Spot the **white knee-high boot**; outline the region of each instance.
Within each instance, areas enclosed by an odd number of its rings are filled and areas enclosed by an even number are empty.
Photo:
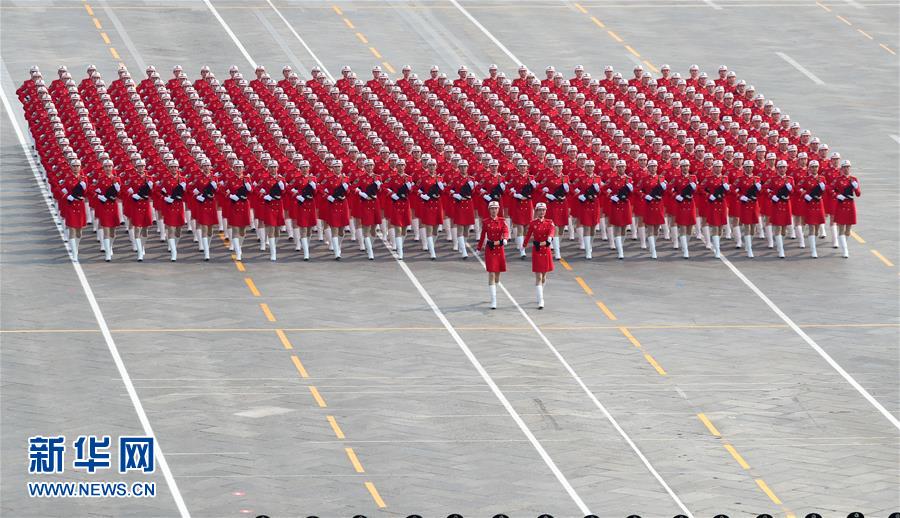
[[[832,239],[832,247],[836,249],[839,247],[839,235],[837,229],[837,225],[832,223],[831,227]]]
[[[210,238],[206,236],[201,238],[201,244],[203,249],[204,259],[206,261],[208,261],[210,257],[209,252],[210,254]]]
[[[489,284],[490,304],[490,309],[496,309],[497,305],[497,289],[495,284]]]
[[[537,301],[537,305],[538,309],[543,309],[544,305],[543,289],[543,285],[537,285],[536,288]]]
[[[753,258],[754,256],[752,248],[752,235],[746,235],[748,236],[744,236],[744,242],[747,255],[748,258]]]
[[[624,259],[624,255],[623,244],[624,236],[614,236],[614,243],[617,253],[618,259]]]
[[[395,239],[395,247],[397,254],[398,257],[401,261],[404,257],[403,256],[403,247],[404,237],[398,236]]]
[[[780,233],[774,236],[775,243],[777,248],[777,253],[779,258],[785,258],[783,237]]]
[[[585,248],[584,231],[584,227],[580,226],[579,226],[576,231],[578,243],[579,243],[579,249],[584,250]]]
[[[712,241],[712,244],[715,258],[720,258],[720,236],[716,235],[715,235],[711,237]]]
[[[418,239],[422,244],[422,251],[430,251],[428,240],[431,236],[429,236],[426,228],[420,228],[420,238]],[[433,248],[433,244],[432,242],[431,248]]]
[[[650,257],[653,259],[658,259],[656,247],[656,237],[657,236],[653,235],[648,237],[648,244],[650,252]]]
[[[463,236],[458,236],[457,241],[457,247],[460,252],[462,258],[467,260],[468,254],[466,244],[466,239],[465,235],[461,235]]]
[[[517,236],[516,239],[516,243],[518,251],[519,249],[520,257],[522,258],[526,257],[526,252],[524,244],[524,236]]]
[[[450,235],[450,240],[453,244],[452,249],[454,251],[459,251],[458,229],[455,227],[451,228],[449,233]]]
[[[268,238],[268,242],[270,251],[270,261],[276,261],[277,257],[277,238],[273,237],[272,238]]]
[[[734,229],[734,236],[736,244],[735,243],[735,248],[737,249],[742,248],[743,244],[742,234],[741,227],[737,225]]]
[[[356,238],[354,240],[358,242],[359,250],[365,252],[366,248],[364,240],[363,229],[357,227],[355,234]]]
[[[420,241],[420,232],[419,234],[420,227],[419,218],[414,218],[411,222],[411,230],[415,241]]]
[[[641,248],[642,249],[646,249],[647,247],[647,231],[646,227],[639,227],[638,232],[640,240]]]
[[[110,238],[104,238],[103,240],[105,256],[105,261],[109,262],[112,257],[112,243]]]
[[[341,260],[341,243],[340,237],[336,236],[331,236],[331,247],[333,251],[336,260]]]
[[[234,250],[237,262],[242,260],[241,237],[233,237],[232,242],[234,246]]]
[[[553,242],[554,258],[558,260],[561,259],[560,246],[560,237],[558,236],[554,236],[553,238]]]
[[[767,245],[770,249],[774,248],[774,238],[772,225],[767,225],[765,229],[765,232],[767,241]]]
[[[849,251],[848,247],[847,236],[845,235],[840,235],[839,238],[840,246],[842,250],[842,255],[845,259],[849,257]]]
[[[309,237],[302,237],[298,240],[300,240],[300,245],[303,255],[304,261],[309,261]]]
[[[807,237],[812,258],[818,258],[817,251],[817,246],[816,239],[817,239],[815,234],[812,234]]]
[[[680,245],[680,241],[678,233],[678,227],[673,225],[672,230],[672,235],[673,249],[678,249]]]
[[[171,261],[174,262],[177,260],[177,242],[175,238],[169,238],[168,241],[170,252]]]
[[[136,236],[135,240],[137,249],[137,261],[142,262],[144,257],[144,249],[143,242],[142,238]]]
[[[73,260],[76,262],[78,261],[78,249],[80,238],[74,237],[69,241],[71,247]]]
[[[435,237],[431,235],[428,235],[425,242],[428,251],[430,256],[431,260],[435,260],[436,258],[435,245],[434,240],[435,242]]]
[[[367,253],[368,260],[374,260],[374,253],[372,241],[371,237],[366,236],[364,239],[364,247]]]
[[[588,234],[583,237],[583,248],[585,251],[585,259],[592,259],[592,244],[593,236]]]
[[[800,248],[806,248],[806,240],[804,235],[803,234],[803,226],[801,225],[797,225],[796,228],[794,237],[800,239],[799,244]]]
[[[295,227],[293,230],[293,235],[295,243],[295,251],[297,251],[302,250],[301,239],[300,235],[301,231],[299,227]]]
[[[324,234],[326,242],[327,240],[329,250],[334,252],[334,241],[333,236],[334,238],[332,231],[330,227],[324,229]]]
[[[687,259],[689,258],[688,239],[688,235],[681,235],[679,237],[681,248],[682,248],[683,258]]]

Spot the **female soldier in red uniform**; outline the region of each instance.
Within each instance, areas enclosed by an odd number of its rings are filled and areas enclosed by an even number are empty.
[[[420,201],[417,212],[421,225],[425,228],[426,237],[425,248],[429,253],[432,260],[436,260],[435,241],[437,234],[437,229],[443,219],[440,197],[444,188],[444,184],[437,170],[437,161],[431,158],[426,165],[426,175],[417,184],[417,191]]]
[[[664,177],[658,173],[656,160],[649,160],[648,165],[648,175],[643,178],[638,187],[642,199],[638,203],[644,203],[642,223],[645,228],[651,257],[653,259],[657,259],[656,240],[660,226],[665,225],[665,218],[664,197],[667,187],[667,183]]]
[[[727,178],[722,175],[723,163],[717,159],[713,164],[712,173],[701,182],[701,190],[706,195],[705,212],[705,222],[709,227],[711,234],[710,238],[715,258],[720,258],[720,242],[723,228],[728,224],[727,201],[727,194],[730,190],[730,185]]]
[[[466,239],[469,227],[475,223],[475,204],[473,197],[477,184],[476,179],[469,175],[469,166],[467,160],[460,160],[458,164],[458,175],[451,181],[449,186],[452,199],[452,208],[451,219],[456,233],[457,247],[463,260],[468,258]]]
[[[113,168],[113,161],[105,160],[102,165],[102,170],[95,186],[95,197],[98,202],[96,215],[103,233],[103,249],[105,253],[105,261],[110,263],[112,256],[112,246],[115,236],[116,229],[121,223],[118,206],[118,198],[121,187],[118,177]]]
[[[193,206],[192,216],[196,222],[199,233],[205,261],[209,261],[210,245],[213,227],[218,224],[218,218],[215,199],[218,183],[212,174],[211,163],[210,159],[202,159],[200,166],[200,174],[195,178],[190,187],[191,191],[196,202]]]
[[[526,241],[532,241],[532,270],[535,274],[535,280],[538,310],[544,308],[543,290],[547,273],[554,269],[551,253],[552,241],[555,231],[555,225],[551,220],[545,219],[546,203],[538,203],[535,207],[535,219],[529,223],[525,236]]]
[[[278,172],[278,162],[270,159],[267,164],[267,175],[261,178],[256,188],[262,197],[260,208],[262,212],[259,218],[260,222],[265,228],[267,243],[270,249],[270,261],[276,261],[277,238],[280,234],[280,228],[285,224],[282,198],[285,188],[284,180]]]
[[[403,261],[403,246],[407,228],[411,223],[411,212],[409,196],[416,184],[410,176],[406,174],[406,163],[404,159],[399,159],[394,172],[386,181],[384,187],[390,199],[389,209],[387,213],[388,219],[391,226],[391,232],[398,258]]]
[[[827,187],[825,177],[819,174],[819,164],[818,160],[811,160],[809,164],[805,175],[798,180],[797,190],[800,194],[803,206],[802,213],[803,222],[806,227],[811,257],[817,258],[817,235],[819,226],[825,223],[825,215],[823,199]],[[803,240],[802,227],[800,236]]]
[[[619,159],[616,163],[616,174],[612,176],[606,186],[606,190],[608,202],[607,206],[609,210],[608,217],[609,226],[613,227],[615,247],[617,251],[618,259],[624,259],[624,239],[626,227],[632,224],[633,220],[632,209],[630,198],[634,188],[631,178],[626,175],[626,162]]]
[[[855,198],[861,195],[858,178],[851,175],[851,163],[848,159],[841,162],[840,174],[832,183],[831,189],[837,202],[834,208],[834,220],[837,226],[843,258],[849,258],[847,239],[857,221]]]
[[[162,200],[164,204],[163,209],[163,217],[166,229],[166,236],[172,261],[177,261],[177,245],[182,233],[182,229],[186,222],[185,209],[183,198],[186,188],[186,182],[179,169],[179,163],[175,160],[170,160],[167,164],[168,176],[160,181],[159,190],[164,196]]]
[[[352,187],[358,198],[355,204],[357,224],[362,232],[365,250],[369,260],[374,260],[373,242],[376,227],[381,221],[381,216],[378,198],[382,183],[381,179],[375,173],[375,162],[371,159],[365,159],[363,173],[355,179]]]
[[[507,190],[510,195],[509,215],[516,235],[516,245],[522,259],[526,258],[525,241],[525,228],[532,220],[533,212],[531,200],[536,183],[528,171],[528,162],[521,158],[516,165],[516,172],[507,184]]]
[[[792,177],[787,176],[787,170],[788,166],[786,161],[781,160],[776,163],[776,175],[770,178],[764,185],[765,190],[769,194],[771,202],[769,216],[769,222],[772,227],[772,231],[779,258],[785,258],[784,245],[784,237],[787,227],[792,226],[790,199],[794,181]]]
[[[487,246],[485,254],[485,267],[488,274],[488,281],[491,304],[491,309],[497,309],[496,285],[500,282],[500,274],[506,271],[506,259],[504,246],[509,238],[509,229],[505,218],[499,217],[500,211],[500,202],[495,200],[488,203],[489,216],[483,222],[477,250],[481,251]]]
[[[130,180],[127,191],[131,196],[129,224],[132,230],[137,250],[137,261],[142,262],[144,257],[145,249],[145,243],[149,236],[148,228],[152,225],[151,200],[153,193],[153,181],[147,176],[146,165],[143,159],[135,161],[134,175]]]
[[[343,165],[341,161],[336,159],[331,162],[329,174],[322,182],[322,195],[327,203],[324,207],[324,214],[321,214],[331,237],[333,251],[335,256],[335,260],[341,260],[341,241],[344,235],[344,229],[350,222],[349,211],[346,196],[350,187],[348,179],[342,172]]]
[[[743,174],[738,176],[733,187],[738,199],[738,218],[748,259],[753,258],[752,241],[754,231],[760,220],[759,208],[757,199],[762,187],[760,180],[754,173],[754,162],[746,159],[743,163]]]
[[[300,160],[298,167],[298,171],[292,179],[289,187],[293,195],[293,200],[286,200],[289,205],[289,214],[293,222],[294,230],[294,237],[297,245],[302,250],[304,261],[309,261],[309,240],[312,234],[312,229],[316,227],[318,222],[316,212],[315,197],[317,186],[316,178],[310,172],[310,163],[306,160]]]
[[[690,171],[690,162],[683,158],[679,163],[682,172],[670,182],[670,190],[673,195],[675,203],[675,216],[676,232],[673,237],[675,241],[674,248],[681,246],[684,259],[689,259],[688,240],[692,233],[696,220],[695,206],[693,198],[697,187],[697,178]]]
[[[232,167],[234,173],[225,186],[230,205],[227,211],[228,217],[228,223],[232,231],[231,241],[234,247],[235,254],[238,261],[242,261],[242,244],[246,234],[246,230],[250,223],[250,203],[248,199],[252,192],[251,180],[244,173],[244,162],[238,160],[233,163]]]
[[[568,177],[563,174],[564,162],[557,158],[552,165],[552,174],[547,177],[542,184],[541,189],[547,202],[547,217],[556,225],[556,231],[553,240],[553,246],[554,258],[558,260],[561,258],[560,247],[560,236],[569,221],[569,210],[567,197],[570,189]]]
[[[586,259],[592,259],[592,245],[596,226],[600,223],[601,209],[601,201],[599,197],[601,186],[601,178],[595,174],[595,165],[593,160],[587,160],[584,165],[585,169],[584,175],[576,180],[575,191],[580,207],[578,211],[578,221],[581,225]]]
[[[72,252],[73,260],[78,261],[78,247],[82,234],[83,228],[86,224],[86,212],[84,200],[89,180],[82,170],[81,162],[76,159],[71,162],[71,173],[68,178],[64,178],[64,186],[61,192],[65,197],[65,202],[61,207],[67,229],[67,234]]]

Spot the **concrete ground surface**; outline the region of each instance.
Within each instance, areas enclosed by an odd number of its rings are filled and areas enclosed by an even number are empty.
[[[493,516],[584,516],[756,515],[843,516],[853,511],[880,518],[900,509],[898,221],[900,150],[898,95],[900,4],[888,1],[660,0],[557,2],[349,2],[149,0],[1,1],[2,90],[12,104],[0,122],[0,226],[2,423],[0,513],[9,516],[325,516]],[[511,261],[497,311],[488,310],[483,269],[476,260],[460,261],[443,241],[439,261],[432,262],[410,242],[404,264],[380,246],[374,263],[349,246],[340,264],[317,242],[312,262],[304,263],[283,238],[277,264],[248,247],[239,266],[220,241],[209,264],[186,242],[178,263],[168,263],[164,245],[152,238],[145,263],[135,263],[126,239],[119,239],[113,263],[106,264],[92,238],[81,246],[81,283],[54,226],[15,130],[25,124],[13,91],[36,63],[49,75],[65,63],[78,80],[92,62],[110,82],[120,60],[138,76],[151,63],[165,76],[179,63],[193,79],[206,64],[222,78],[230,65],[266,64],[273,73],[289,63],[305,78],[318,59],[334,75],[347,63],[365,79],[375,63],[391,71],[409,63],[422,76],[433,63],[452,74],[460,63],[482,73],[494,62],[511,75],[520,61],[539,72],[549,63],[569,74],[578,63],[597,76],[608,63],[628,74],[635,61],[685,72],[693,62],[712,75],[723,62],[853,163],[861,182],[860,221],[848,261],[824,244],[816,261],[790,241],[787,261],[762,248],[752,262],[730,247],[720,262],[694,240],[690,262],[667,250],[653,263],[630,242],[623,262],[603,248],[587,263],[570,241],[547,287],[545,311],[535,311],[530,262]],[[27,472],[27,438],[32,435],[143,434],[136,407],[145,413],[172,473],[121,478],[157,481],[159,495],[144,499],[34,499],[24,491],[27,481],[109,479],[74,472],[39,478]],[[110,349],[119,354],[129,380],[124,380]],[[106,341],[97,313],[111,332]],[[93,311],[84,286],[97,298]]]

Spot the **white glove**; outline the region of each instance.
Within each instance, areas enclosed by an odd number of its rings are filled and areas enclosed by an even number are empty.
[[[649,195],[645,195],[644,198],[647,201],[653,201],[653,197]]]
[[[586,197],[583,195],[579,195],[578,198],[580,201],[584,202],[586,201]]]
[[[382,184],[383,183],[379,180],[377,180],[374,182],[376,186],[380,188]]]
[[[755,185],[757,189],[761,189],[762,186],[761,183],[757,182],[756,184],[755,182]]]
[[[236,202],[239,201],[240,198],[236,195],[234,194],[230,194],[229,197],[230,199]]]
[[[630,191],[632,191],[634,190],[633,185],[632,183],[627,183],[626,186]]]
[[[461,201],[463,198],[460,194],[456,193],[454,195],[453,193],[453,198]]]
[[[260,194],[266,194],[266,189],[262,188],[259,191]],[[194,191],[195,193],[198,192],[196,189]]]
[[[168,196],[166,196],[165,198],[164,196],[164,201],[169,204],[172,204],[174,201],[174,199]]]
[[[364,200],[369,200],[370,198],[370,196],[366,193],[361,191],[358,193],[360,198]]]
[[[715,201],[716,199],[717,198],[713,195],[710,195],[709,198],[710,201]]]
[[[610,199],[614,202],[617,203],[619,201],[619,197],[616,195],[612,195]]]
[[[739,199],[743,202],[748,202],[749,200],[750,199],[743,195],[741,195]]]
[[[332,196],[330,195],[326,198],[328,202],[332,202],[332,204],[335,200],[336,199]]]
[[[196,200],[202,203],[203,202],[205,202],[206,198],[202,195],[198,195],[197,197],[196,195]]]
[[[192,194],[196,195],[200,194],[200,192],[197,188],[193,189]],[[261,193],[263,192],[261,189]]]
[[[542,192],[547,193],[549,192],[549,188],[545,186],[545,187],[542,188]]]
[[[483,199],[488,202],[492,201],[492,197],[491,199],[490,195],[485,194],[484,196],[483,194]]]
[[[823,182],[821,182],[817,185],[819,185],[820,189],[824,190],[826,187],[825,183]]]
[[[691,182],[689,185],[693,188],[691,189],[696,189],[697,186],[695,182]]]
[[[317,185],[316,182],[312,181],[310,181],[308,185],[313,189],[315,189]]]
[[[525,198],[525,197],[518,193],[516,193],[512,196],[515,198],[520,200],[524,200]]]
[[[500,182],[500,184],[499,184],[501,188],[501,190],[505,190],[506,184],[505,182]]]
[[[842,194],[838,194],[835,198],[841,201],[845,200],[847,198]]]
[[[211,181],[210,184],[215,190],[217,187],[217,183],[215,181]]]
[[[772,199],[773,202],[777,202],[779,201],[779,197],[777,195],[773,195],[771,199]]]
[[[786,183],[785,186],[789,192],[793,190],[793,188],[792,184],[788,183]]]
[[[113,185],[117,192],[120,191],[120,184],[117,182],[113,184]]]
[[[548,200],[553,201],[555,201],[557,198],[552,194],[549,193],[545,194],[545,196]]]
[[[297,198],[297,201],[302,203],[306,201],[304,196],[301,194],[295,197],[296,200]]]
[[[723,183],[723,188],[726,190],[730,190],[730,185],[727,183]]]
[[[859,185],[857,181],[852,181],[851,184],[855,190],[856,189],[860,186]]]
[[[100,201],[105,203],[107,200],[107,198],[103,195],[102,194],[97,196]]]
[[[680,202],[684,200],[684,198],[679,194],[680,195],[676,195],[675,200],[676,198],[676,201]]]
[[[400,197],[396,194],[392,194],[391,197],[392,200],[396,201],[400,200]]]
[[[135,200],[140,200],[143,198],[137,194],[132,194],[132,198]]]
[[[427,194],[420,194],[421,199],[425,201],[428,201],[432,198]]]
[[[667,182],[663,181],[659,184],[664,191],[667,187]]]
[[[439,189],[443,190],[444,188],[444,183],[440,181],[436,183],[438,184]]]
[[[75,199],[72,195],[68,195],[66,199],[71,202],[75,200]]]
[[[813,198],[808,194],[806,194],[805,196],[804,194],[804,199],[809,202],[810,200],[811,202]]]
[[[263,197],[264,201],[270,202],[274,199],[269,195],[268,194]]]

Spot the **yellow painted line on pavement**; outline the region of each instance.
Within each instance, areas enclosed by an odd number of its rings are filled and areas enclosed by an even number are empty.
[[[723,446],[731,455],[738,463],[742,468],[746,469],[750,469],[749,465],[746,461],[737,451],[731,444],[725,443]]]
[[[600,301],[596,301],[597,306],[601,309],[608,319],[615,321],[617,318],[604,303]]]
[[[584,14],[587,14],[588,12],[581,4],[577,3],[574,4],[574,5],[578,10]]]
[[[620,43],[622,43],[624,40],[621,38],[614,32],[610,30],[607,30],[607,33],[615,40]]]
[[[562,258],[560,258],[559,262],[566,270],[571,271],[572,269],[571,265],[564,259]]]
[[[896,55],[896,52],[884,44],[880,44],[881,49],[882,48],[893,55]]]
[[[312,395],[316,401],[319,407],[323,408],[327,407],[324,399],[319,392],[315,386],[310,386],[309,389]]]
[[[396,71],[392,65],[388,62],[383,60],[382,64],[388,71],[388,72],[392,74],[396,73]]]
[[[89,4],[85,3],[84,6],[85,9],[89,15],[89,16],[93,17],[94,15],[93,9],[92,8]]]
[[[833,11],[827,6],[817,1],[816,4],[817,5],[828,12],[829,12]]]
[[[350,461],[354,468],[357,473],[364,473],[365,471],[352,447],[346,447],[345,451]]]
[[[782,501],[776,496],[763,479],[759,478],[754,480],[762,491],[769,497],[771,501],[777,505],[782,505]]]
[[[636,50],[629,45],[624,45],[626,49],[636,57],[640,58],[641,56]]]
[[[285,334],[283,329],[276,329],[276,333],[285,349],[292,350],[293,348],[291,343]]]
[[[587,295],[593,295],[593,291],[580,276],[576,276],[575,278],[576,282],[580,285]]]
[[[382,56],[375,47],[371,47],[370,45],[369,49],[374,56],[378,59],[382,59]]]
[[[643,60],[643,63],[648,66],[648,68],[655,73],[659,73],[660,71],[654,64],[647,60]]]
[[[232,254],[232,260],[233,260],[238,271],[242,272],[246,271],[246,269],[242,262],[243,261],[239,261],[236,259],[236,255]]]
[[[852,24],[850,21],[843,17],[839,15],[836,15],[837,18],[849,26],[852,26]]]
[[[626,327],[619,327],[619,329],[628,340],[636,347],[640,349],[642,346],[641,344],[632,334]]]
[[[272,322],[276,321],[275,317],[269,308],[267,304],[261,302],[260,306],[268,321]]]
[[[345,436],[342,430],[336,421],[335,417],[328,415],[326,418],[335,434],[338,439],[345,439]]]
[[[117,51],[114,47],[109,47],[109,50],[112,56],[115,60],[119,60],[121,59]]]
[[[105,44],[109,45],[111,41],[106,32],[101,32],[100,34],[102,39],[103,39]]]
[[[347,26],[351,29],[355,29],[355,27],[351,21],[347,18],[343,18],[343,20]]]
[[[294,355],[291,355],[292,362],[302,378],[310,378],[305,368],[301,362],[298,356]]]
[[[645,359],[649,362],[660,375],[665,376],[667,375],[666,371],[664,370],[650,354],[646,353],[644,355]]]
[[[717,437],[721,437],[720,433],[717,429],[704,413],[698,413],[697,415],[700,420],[706,427],[710,432],[713,435]]]
[[[861,244],[865,244],[865,240],[854,231],[852,229],[850,232],[851,237],[855,240]]]
[[[376,504],[380,508],[385,508],[386,506],[385,502],[384,502],[376,488],[372,482],[365,482],[365,486],[369,492]]]
[[[605,24],[596,17],[595,16],[591,16],[591,20],[599,27],[601,28],[605,28],[606,27]]]
[[[332,6],[333,10],[340,16],[344,15],[343,14],[343,10],[342,12],[341,8],[336,5]]]
[[[871,40],[874,40],[874,38],[866,32],[861,29],[857,29],[857,31],[867,38]]]
[[[93,18],[93,22],[95,26],[98,30],[102,29],[102,26],[99,20],[95,17]]]
[[[883,255],[875,249],[871,249],[872,254],[876,256],[879,260],[889,267],[893,267],[895,265]]]
[[[355,33],[357,37],[363,44],[367,44],[369,43],[366,37],[360,32],[357,32]]]
[[[245,282],[253,295],[253,296],[257,297],[261,296],[261,294],[257,288],[253,280],[249,277],[245,277]]]

